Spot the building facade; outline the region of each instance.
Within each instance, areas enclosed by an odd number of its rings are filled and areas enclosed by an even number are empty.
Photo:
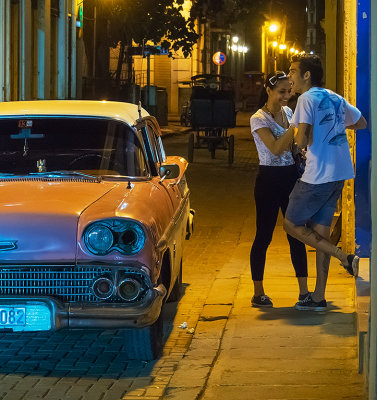
[[[80,98],[81,92],[81,69],[83,57],[83,46],[81,38],[82,22],[79,18],[82,14],[83,0],[1,0],[0,5],[0,85],[2,89],[0,93],[0,101]]]

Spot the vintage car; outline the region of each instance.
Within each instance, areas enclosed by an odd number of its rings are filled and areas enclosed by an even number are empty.
[[[0,103],[0,332],[12,332],[57,330],[62,328],[79,329],[100,328],[125,329],[128,357],[149,360],[157,357],[162,349],[163,320],[161,312],[166,300],[177,301],[180,296],[182,284],[182,252],[184,241],[192,234],[193,214],[189,202],[189,192],[185,175],[188,163],[183,157],[166,157],[161,138],[161,132],[156,119],[134,104],[94,101],[32,101]]]

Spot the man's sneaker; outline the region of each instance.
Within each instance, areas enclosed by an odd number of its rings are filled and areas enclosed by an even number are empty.
[[[301,302],[305,300],[305,299],[312,293],[308,292],[305,294],[299,294],[299,299],[298,297],[299,302]]]
[[[269,307],[273,307],[273,304],[270,298],[266,295],[262,295],[260,296],[253,296],[251,303],[252,303],[252,306],[257,307],[264,307],[268,308]]]
[[[309,295],[303,300],[296,303],[294,307],[295,309],[303,311],[307,310],[312,311],[325,311],[327,308],[327,304],[326,300],[323,300],[319,302],[315,302],[311,297],[311,295]]]
[[[350,254],[352,255],[348,255],[347,258],[348,265],[341,264],[343,265],[343,266],[350,275],[357,277],[359,272],[359,257],[356,255]]]

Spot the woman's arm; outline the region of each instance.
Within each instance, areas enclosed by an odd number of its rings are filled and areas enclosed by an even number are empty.
[[[265,145],[274,155],[278,155],[289,149],[291,145],[294,135],[295,130],[294,126],[290,126],[283,135],[276,139],[269,128],[261,128],[256,130],[256,132],[259,136]]]

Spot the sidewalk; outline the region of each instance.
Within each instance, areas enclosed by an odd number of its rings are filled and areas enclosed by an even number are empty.
[[[292,307],[297,300],[297,284],[293,275],[285,235],[280,225],[276,230],[267,257],[265,284],[266,293],[273,299],[274,309],[259,309],[250,307],[251,283],[248,262],[250,243],[241,242],[232,260],[219,271],[196,327],[192,343],[170,381],[164,399],[199,400],[337,400],[343,399],[366,400],[363,377],[358,372],[358,352],[355,299],[355,280],[346,273],[337,260],[332,259],[327,290],[328,312],[322,313],[296,311]],[[309,251],[309,288],[313,290],[315,282],[315,252]]]

